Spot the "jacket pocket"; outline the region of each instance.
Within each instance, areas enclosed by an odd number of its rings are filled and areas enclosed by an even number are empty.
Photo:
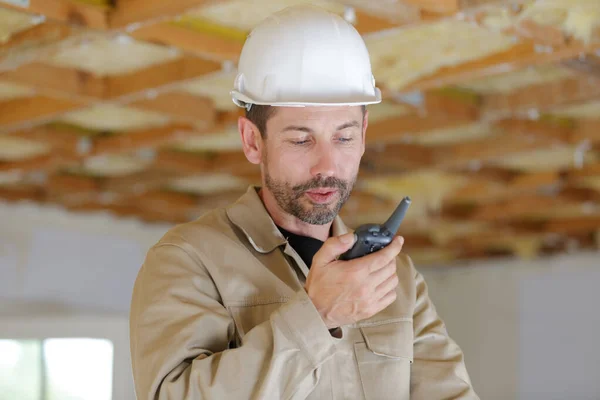
[[[409,319],[370,326],[364,326],[360,328],[364,341],[353,344],[362,385],[366,400],[377,399],[405,399],[409,400],[410,392],[410,372],[413,359],[413,334],[412,323]]]

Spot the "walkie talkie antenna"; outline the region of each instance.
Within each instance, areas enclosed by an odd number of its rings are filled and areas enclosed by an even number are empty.
[[[408,208],[411,203],[411,199],[407,196],[402,200],[393,213],[383,225],[384,227],[395,235],[397,232],[406,212]]]

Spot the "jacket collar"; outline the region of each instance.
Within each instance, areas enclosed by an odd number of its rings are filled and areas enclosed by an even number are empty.
[[[250,185],[245,193],[235,202],[226,208],[226,212],[231,222],[243,232],[254,249],[261,253],[267,253],[272,251],[276,248],[287,243],[287,241],[277,227],[264,205],[258,193],[260,186]],[[332,235],[337,236],[349,232],[349,230],[338,215],[334,220],[332,224]]]

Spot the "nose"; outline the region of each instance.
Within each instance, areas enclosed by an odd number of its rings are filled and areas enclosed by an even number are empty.
[[[319,144],[315,149],[314,160],[310,172],[312,176],[320,175],[326,177],[334,176],[336,172],[336,157],[334,149],[329,146],[325,144]]]

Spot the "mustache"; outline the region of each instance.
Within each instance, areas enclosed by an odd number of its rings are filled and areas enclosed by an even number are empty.
[[[304,192],[312,189],[327,188],[332,188],[339,189],[344,191],[348,188],[348,183],[338,178],[332,177],[325,178],[316,178],[309,181],[305,183],[297,185],[292,188],[297,197],[301,196]]]

